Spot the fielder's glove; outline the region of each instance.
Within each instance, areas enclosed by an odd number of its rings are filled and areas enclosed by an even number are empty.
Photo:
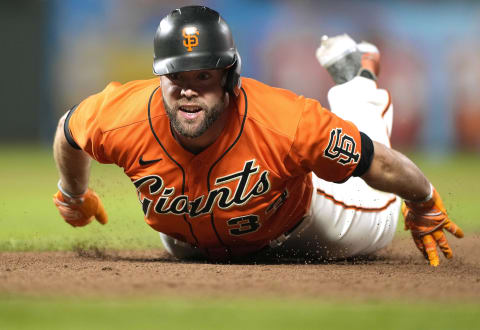
[[[75,227],[84,226],[92,222],[94,217],[102,224],[106,224],[108,220],[107,214],[99,197],[93,190],[89,189],[83,194],[79,196],[72,196],[62,191],[59,183],[59,191],[53,196],[53,200],[61,215],[67,223]]]
[[[417,202],[405,201],[402,205],[402,211],[405,221],[405,229],[410,231],[417,248],[421,251],[430,264],[435,267],[439,265],[439,257],[437,251],[437,244],[447,258],[452,258],[453,254],[443,231],[445,229],[458,238],[462,238],[464,235],[462,229],[449,219],[445,208],[439,195],[433,186],[431,196],[422,202]]]

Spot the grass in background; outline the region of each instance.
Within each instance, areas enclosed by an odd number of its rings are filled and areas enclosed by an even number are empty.
[[[260,299],[253,302],[249,300],[227,300],[195,299],[187,301],[176,298],[169,299],[119,300],[88,300],[60,299],[40,300],[33,298],[18,298],[8,301],[0,301],[0,329],[101,329],[105,330],[110,329],[118,330],[125,329],[192,329],[276,329],[380,329],[384,330],[429,329],[441,330],[480,329],[480,309],[478,304],[445,305],[438,303],[420,303],[414,304],[400,303],[368,302],[363,304],[317,301],[289,301]]]
[[[92,169],[90,186],[100,195],[109,216],[109,223],[104,226],[95,221],[87,226],[75,229],[63,221],[52,201],[52,196],[57,190],[58,177],[51,151],[47,148],[31,146],[0,146],[0,173],[2,173],[2,188],[0,192],[0,250],[69,250],[76,246],[95,246],[100,248],[131,249],[160,248],[161,244],[157,233],[144,222],[143,215],[133,184],[123,173],[122,169],[112,165],[93,164]]]
[[[478,215],[480,196],[480,154],[457,153],[450,156],[438,157],[426,157],[419,154],[409,155],[414,162],[421,168],[434,185],[441,195],[451,219],[456,222],[463,228],[468,231],[480,231],[480,220]]]
[[[0,296],[0,329],[165,329],[383,329],[480,329],[480,303],[459,303],[441,304],[436,302],[396,303],[387,301],[356,303],[332,302],[316,300],[270,300],[266,299],[242,300],[183,299],[179,298],[110,299],[104,298],[88,299]],[[64,223],[53,204],[51,196],[56,192],[57,173],[49,150],[32,146],[0,146],[0,170],[3,188],[0,192],[0,250],[66,250],[78,245],[93,245],[99,247],[125,249],[159,248],[160,244],[157,234],[144,223],[143,215],[132,184],[119,167],[94,164],[90,186],[100,194],[111,220],[105,227],[95,223],[83,228],[73,228]],[[451,157],[436,160],[413,155],[414,159],[434,183],[441,193],[453,219],[467,231],[480,231],[480,222],[476,218],[478,198],[480,194],[480,160],[479,156],[458,154]]]
[[[0,250],[69,250],[76,246],[92,246],[111,249],[134,249],[157,248],[161,246],[157,233],[144,222],[140,205],[133,185],[120,168],[110,165],[93,164],[91,178],[91,186],[102,198],[110,219],[108,224],[103,226],[95,222],[83,228],[74,228],[64,223],[52,202],[52,196],[57,190],[56,185],[58,178],[50,148],[34,146],[0,146],[0,168],[2,187],[0,191]],[[467,231],[480,231],[480,221],[477,217],[478,203],[480,195],[480,156],[472,154],[455,154],[448,157],[434,159],[415,154],[411,157],[427,175],[439,190],[452,219]]]

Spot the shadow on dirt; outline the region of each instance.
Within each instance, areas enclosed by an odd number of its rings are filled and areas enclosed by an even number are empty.
[[[74,247],[74,251],[78,257],[92,259],[111,261],[124,261],[129,262],[152,263],[157,262],[166,263],[207,264],[230,265],[281,265],[320,264],[353,265],[382,264],[386,263],[389,264],[407,263],[411,262],[411,258],[407,258],[398,256],[389,256],[384,253],[380,255],[374,254],[371,255],[332,259],[318,257],[300,256],[291,256],[272,253],[264,253],[241,258],[234,258],[227,260],[210,260],[206,258],[200,258],[178,259],[170,255],[164,250],[134,251],[136,250],[126,251],[107,250],[94,245],[89,246],[82,244]]]

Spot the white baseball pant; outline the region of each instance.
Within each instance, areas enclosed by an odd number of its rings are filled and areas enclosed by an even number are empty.
[[[400,198],[392,194],[378,191],[368,186],[361,178],[353,177],[343,184],[337,184],[325,181],[313,175],[314,192],[312,198],[310,219],[305,220],[306,224],[300,225],[282,245],[278,248],[280,253],[296,257],[331,259],[368,255],[388,245],[393,239],[396,229],[401,202]],[[331,111],[340,117],[353,123],[373,140],[390,147],[390,138],[393,116],[393,109],[388,92],[377,88],[375,81],[362,77],[356,77],[349,82],[332,87],[327,95]]]

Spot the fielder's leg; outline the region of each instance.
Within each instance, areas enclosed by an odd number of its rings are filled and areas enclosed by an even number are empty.
[[[310,224],[294,233],[280,248],[280,253],[300,257],[333,259],[370,254],[388,245],[392,240],[395,234],[401,200],[395,195],[378,191],[370,187],[361,178],[351,178],[343,184],[327,182],[313,175],[314,192],[312,197],[311,216]],[[365,58],[352,39],[345,35],[339,37],[340,43],[331,42],[335,49],[328,54],[327,58],[330,62],[328,69],[334,80],[341,83],[330,90],[328,96],[331,110],[340,117],[356,124],[359,130],[367,134],[371,139],[389,146],[389,139],[392,125],[393,111],[388,92],[377,88],[375,80],[378,73],[378,64],[379,54],[373,54],[373,60],[377,60],[377,65],[365,65]],[[325,67],[325,55],[320,61]]]

